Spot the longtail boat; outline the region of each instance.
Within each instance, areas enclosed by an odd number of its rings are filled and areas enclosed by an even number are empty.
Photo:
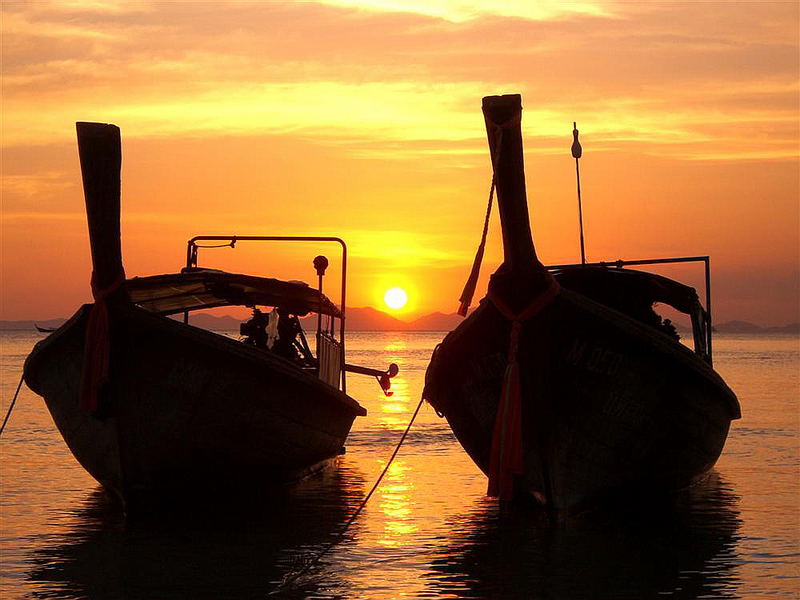
[[[436,348],[427,371],[424,395],[440,415],[445,416],[460,443],[489,480],[488,494],[505,500],[531,498],[548,509],[564,515],[580,512],[634,492],[679,490],[705,477],[721,454],[732,420],[741,417],[738,399],[712,367],[710,302],[704,310],[694,289],[665,277],[626,267],[660,262],[704,261],[709,286],[708,256],[546,267],[538,260],[531,233],[525,188],[521,127],[521,99],[519,95],[485,97],[483,105],[503,236],[504,261],[491,277],[487,294],[478,307]],[[653,311],[654,302],[664,303],[692,317],[694,351],[679,342],[673,325]]]
[[[346,364],[344,343],[346,244],[335,237],[230,236],[199,236],[189,240],[187,265],[178,273],[126,279],[122,265],[120,231],[120,185],[121,145],[119,128],[111,124],[77,123],[77,130],[93,265],[92,288],[95,303],[81,306],[72,318],[33,348],[24,365],[26,385],[43,397],[58,429],[78,462],[130,511],[164,504],[232,500],[299,480],[331,464],[343,451],[344,442],[356,417],[366,415],[365,409],[346,393],[346,370],[377,377],[386,393],[397,370],[395,364],[385,371]],[[196,263],[203,239],[226,239],[225,247],[252,240],[289,240],[335,242],[342,247],[342,301],[338,307],[322,293],[322,281],[328,262],[323,255],[313,260],[320,285],[315,289],[303,283],[201,268]],[[188,325],[191,311],[222,306],[252,307],[254,317],[241,325],[241,341]],[[317,313],[316,357],[312,352],[298,319],[310,313]]]

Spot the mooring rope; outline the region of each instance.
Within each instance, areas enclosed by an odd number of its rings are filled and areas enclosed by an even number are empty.
[[[25,376],[21,376],[17,387],[11,403],[3,421],[2,426],[0,426],[0,434],[1,436],[8,421],[17,399],[20,390]]]
[[[341,542],[346,532],[365,507],[372,496],[377,489],[398,453],[408,434],[424,402],[422,397],[419,402],[406,428],[396,446],[387,463],[370,490],[361,503],[347,521],[342,529],[334,539],[316,555],[312,558],[297,572],[288,574],[275,590],[269,593],[270,596],[278,593],[291,584],[308,571],[315,565],[334,547]]]
[[[463,317],[466,317],[475,292],[482,262],[484,255],[491,213],[496,186],[496,166],[500,155],[503,132],[503,128],[497,127],[496,140],[494,156],[492,158],[492,176],[487,206],[481,238],[473,263],[470,273],[461,294],[459,300],[460,304],[456,313]]]
[[[495,134],[495,143],[492,155],[492,177],[487,207],[481,239],[474,260],[470,274],[459,299],[460,304],[457,312],[461,317],[466,317],[475,292],[482,262],[484,255],[486,242],[494,195],[497,187],[497,170],[502,149],[503,131],[520,124],[521,112],[502,123],[493,123]]]

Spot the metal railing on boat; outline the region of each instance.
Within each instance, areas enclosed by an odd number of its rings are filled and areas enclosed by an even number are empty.
[[[202,235],[192,237],[187,243],[187,249],[186,268],[193,268],[198,266],[198,250],[202,248],[213,248],[228,247],[235,248],[236,243],[240,241],[323,242],[337,243],[341,246],[342,254],[341,297],[340,312],[342,316],[340,320],[340,338],[339,342],[341,355],[341,390],[346,393],[345,346],[346,281],[347,269],[347,245],[341,238],[333,236],[271,236],[249,235]],[[202,246],[197,242],[226,242],[226,243],[209,246]]]

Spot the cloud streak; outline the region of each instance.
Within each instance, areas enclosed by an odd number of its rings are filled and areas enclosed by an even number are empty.
[[[123,226],[132,272],[174,269],[173,243],[205,230],[320,231],[339,233],[352,242],[354,264],[375,281],[403,276],[405,285],[425,290],[426,310],[449,310],[439,300],[459,291],[477,243],[490,175],[479,99],[487,94],[521,92],[526,103],[523,123],[534,231],[544,259],[564,262],[574,255],[574,165],[569,156],[571,124],[577,120],[584,144],[585,206],[589,250],[600,258],[682,251],[714,254],[716,274],[729,282],[769,261],[784,273],[798,273],[797,190],[800,7],[795,3],[520,2],[349,0],[293,2],[102,2],[3,2],[2,11],[3,98],[0,137],[3,153],[3,279],[9,310],[26,311],[33,297],[64,306],[77,297],[50,298],[28,271],[30,239],[47,239],[37,259],[43,272],[84,273],[89,259],[74,248],[86,238],[73,124],[78,120],[111,121],[121,126],[124,140]],[[796,291],[775,296],[752,278],[757,296],[740,305],[784,315],[796,312]],[[486,261],[499,260],[498,233],[494,222]],[[370,300],[354,285],[355,302]],[[730,315],[758,320],[757,314]]]
[[[71,122],[84,118],[123,123],[129,137],[294,134],[323,141],[344,140],[356,153],[359,138],[368,149],[388,155],[399,141],[411,143],[398,153],[409,157],[415,147],[447,140],[454,152],[469,152],[477,140],[475,108],[481,95],[495,91],[521,91],[526,97],[526,136],[536,139],[559,136],[574,118],[587,125],[599,147],[614,148],[622,142],[647,141],[647,152],[692,159],[790,158],[797,156],[797,41],[790,31],[798,16],[795,8],[772,4],[753,12],[752,6],[730,5],[710,16],[706,6],[675,9],[600,3],[566,4],[513,3],[493,12],[476,2],[404,4],[403,13],[391,2],[342,2],[297,5],[233,3],[223,11],[204,3],[106,5],[97,3],[4,5],[4,145],[46,144],[71,139]]]

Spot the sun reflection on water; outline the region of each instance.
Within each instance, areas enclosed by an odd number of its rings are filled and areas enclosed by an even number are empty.
[[[402,339],[394,339],[384,345],[383,349],[388,355],[388,360],[399,365],[400,369],[400,374],[392,380],[392,395],[383,397],[380,407],[380,416],[378,421],[381,426],[391,430],[404,429],[409,419],[405,416],[409,411],[409,387],[406,379],[403,375],[404,362],[401,355],[406,348],[406,342]]]
[[[413,486],[408,476],[410,467],[406,461],[398,458],[391,464],[379,493],[379,507],[383,515],[383,531],[376,542],[385,547],[396,547],[405,545],[411,535],[419,529],[414,525],[411,496]],[[408,423],[410,409],[409,402],[409,387],[406,379],[402,375],[394,379],[392,387],[393,395],[384,397],[381,403],[379,422],[382,427],[393,430],[404,429]],[[389,356],[389,360],[398,364],[403,369],[402,353],[407,349],[406,340],[396,338],[384,345],[384,350]],[[381,461],[381,467],[385,466],[385,462]]]
[[[395,338],[389,342],[384,345],[383,350],[385,352],[401,352],[401,353],[407,349],[407,342],[403,339],[399,339]],[[396,360],[400,360],[400,356],[393,356],[392,359],[396,361]]]
[[[417,531],[418,527],[414,524],[411,497],[413,486],[406,476],[410,468],[404,460],[396,459],[392,464],[380,489],[379,501],[378,505],[383,516],[383,532],[377,541],[380,545],[388,547],[396,547],[404,545],[408,540],[408,536]]]

